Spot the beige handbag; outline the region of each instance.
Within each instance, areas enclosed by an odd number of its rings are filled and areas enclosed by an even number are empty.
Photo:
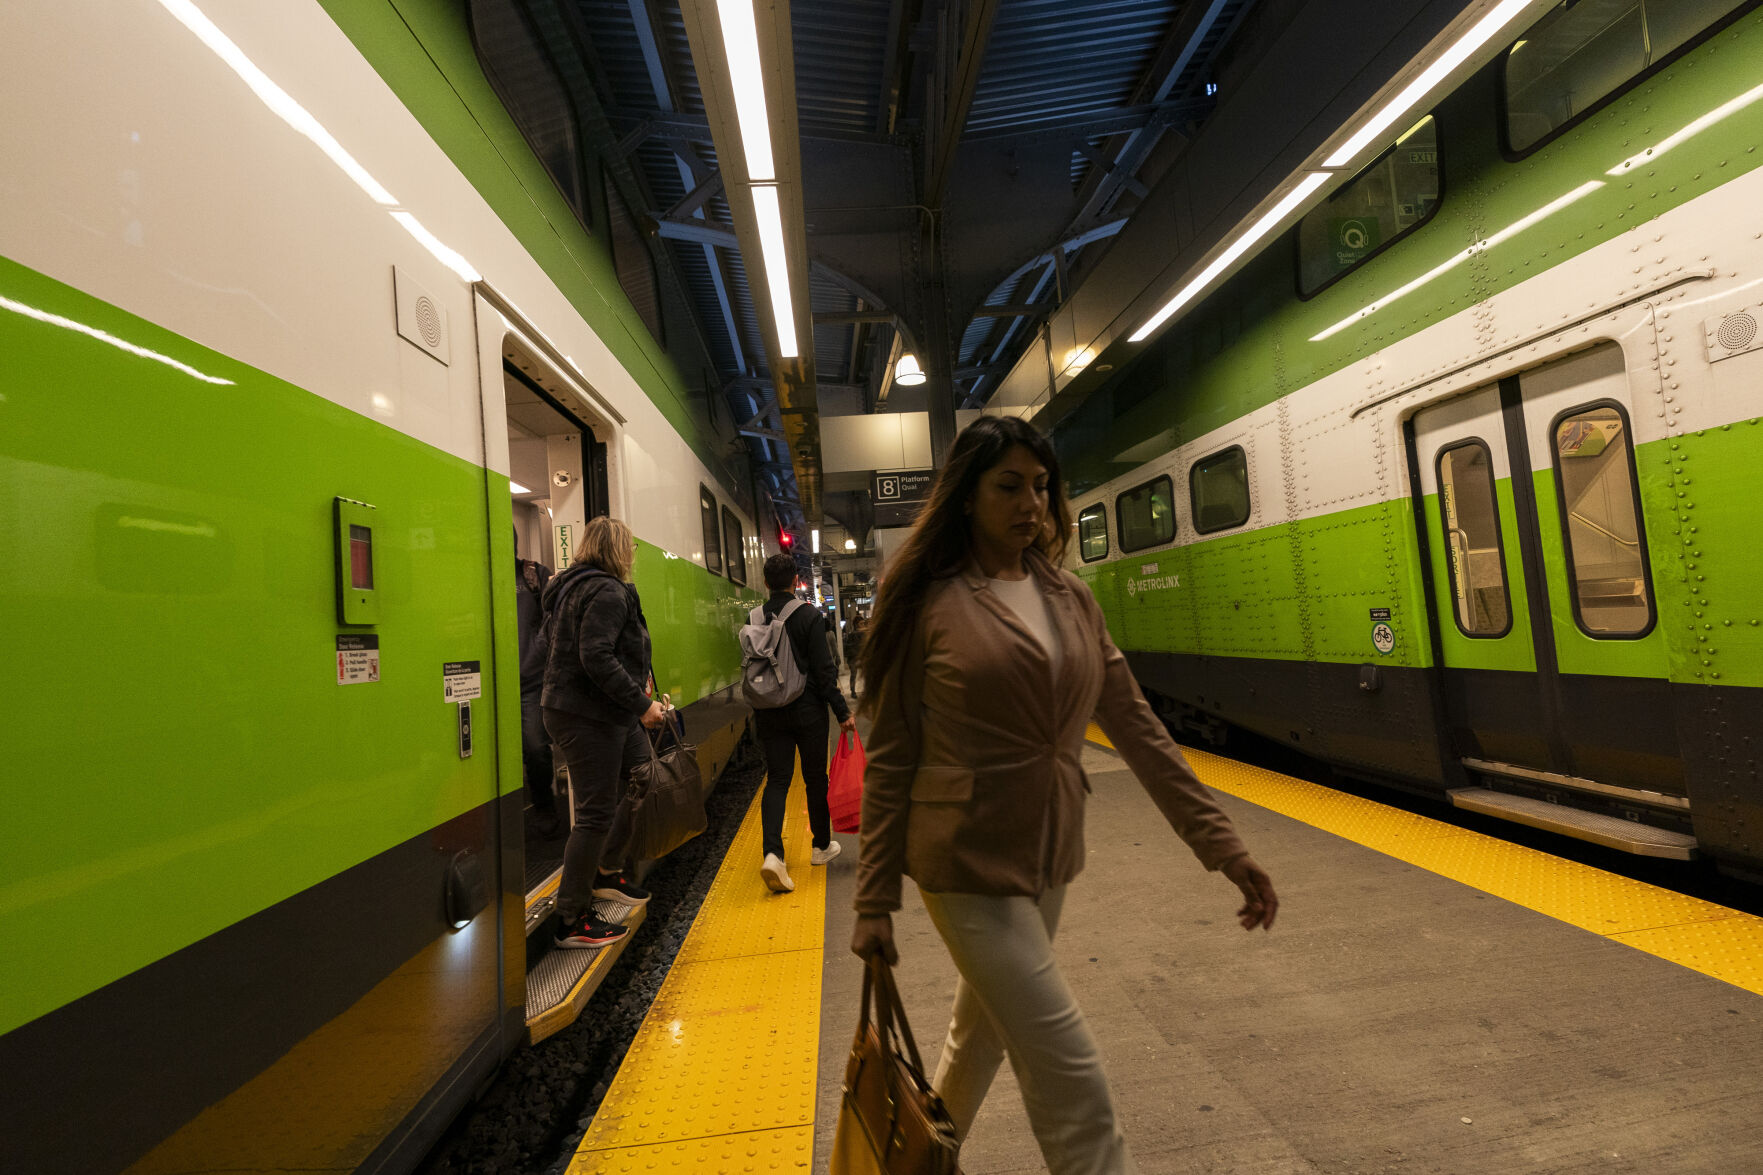
[[[931,1089],[894,984],[891,969],[879,952],[869,959],[865,975],[860,1019],[846,1072],[828,1175],[959,1175],[956,1129],[939,1096]],[[872,995],[877,1016],[870,1019]]]

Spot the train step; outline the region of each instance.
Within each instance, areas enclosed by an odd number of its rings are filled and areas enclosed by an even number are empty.
[[[526,983],[526,1024],[530,1043],[536,1043],[572,1024],[643,923],[647,907],[602,900],[594,902],[592,909],[602,919],[629,927],[629,933],[607,946],[587,949],[557,949],[546,938],[534,964],[529,967]],[[529,945],[537,927],[551,928],[550,905],[535,925],[530,901],[528,909]],[[549,902],[554,903],[554,884]]]
[[[1590,812],[1529,797],[1509,794],[1485,788],[1461,788],[1448,793],[1454,806],[1583,840],[1637,855],[1687,861],[1697,855],[1696,842],[1693,836],[1608,815]]]

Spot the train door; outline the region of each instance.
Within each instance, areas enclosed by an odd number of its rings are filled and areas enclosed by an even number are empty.
[[[1412,428],[1434,585],[1448,720],[1465,765],[1476,771],[1620,797],[1633,792],[1685,794],[1640,501],[1627,376],[1620,347],[1608,343],[1415,414]]]

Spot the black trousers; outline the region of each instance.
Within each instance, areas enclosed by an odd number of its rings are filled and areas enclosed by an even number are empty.
[[[648,739],[635,716],[625,723],[605,723],[546,707],[543,711],[543,725],[562,752],[568,765],[574,822],[567,841],[556,909],[566,925],[587,911],[592,903],[592,891],[598,869],[618,870],[622,861],[603,859],[610,853],[621,853],[630,833],[615,817],[623,815],[618,802],[633,766],[649,757]]]
[[[556,816],[553,786],[553,765],[550,739],[544,727],[539,689],[529,693],[523,691],[521,702],[522,757],[525,788],[530,802],[538,812]]]
[[[814,848],[824,848],[830,843],[831,833],[827,793],[828,787],[827,762],[830,716],[825,704],[810,706],[800,704],[776,710],[755,710],[755,729],[767,762],[767,780],[761,803],[763,835],[762,852],[785,858],[782,830],[796,759],[800,755]]]

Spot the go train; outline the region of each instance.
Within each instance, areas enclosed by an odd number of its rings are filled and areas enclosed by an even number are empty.
[[[1214,742],[1244,728],[1358,776],[1395,784],[1466,807],[1652,856],[1708,855],[1726,872],[1763,879],[1763,585],[1753,540],[1763,488],[1763,153],[1763,14],[1753,2],[1560,4],[1171,329],[1054,430],[1079,527],[1070,566],[1090,583],[1139,679],[1170,722]]]
[[[458,4],[91,1],[0,9],[3,180],[0,185],[0,527],[8,553],[0,578],[15,699],[3,736],[8,793],[0,838],[0,1169],[16,1171],[407,1170],[528,1031],[514,545],[557,566],[586,518],[611,511],[632,523],[660,687],[674,696],[711,778],[744,731],[733,624],[752,602],[765,553],[751,488],[728,465],[706,401],[621,288],[618,268],[529,151],[480,69]]]

